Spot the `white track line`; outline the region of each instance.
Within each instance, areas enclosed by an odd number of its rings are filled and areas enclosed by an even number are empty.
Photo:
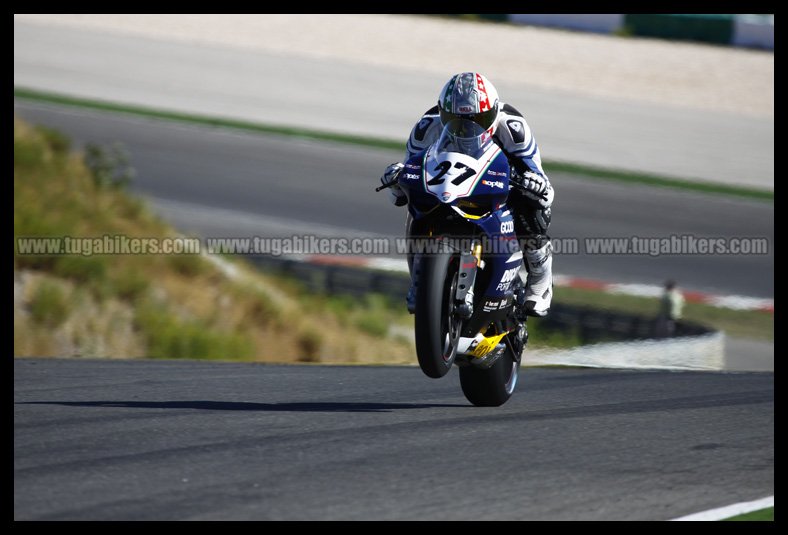
[[[763,499],[747,502],[743,502],[711,510],[693,514],[674,519],[671,521],[716,521],[774,506],[774,495]]]

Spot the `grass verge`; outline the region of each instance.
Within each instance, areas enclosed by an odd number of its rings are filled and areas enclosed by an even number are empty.
[[[375,297],[350,300],[309,295],[290,282],[261,273],[238,259],[209,257],[184,248],[180,255],[163,246],[190,242],[158,218],[141,200],[129,194],[125,188],[131,168],[115,150],[95,146],[85,154],[72,154],[68,139],[56,132],[14,119],[14,356],[71,356],[181,358],[278,362],[304,362],[386,364],[412,363],[414,350],[408,340],[388,333],[387,325],[397,324],[406,312],[397,312]],[[146,246],[136,250],[132,244]]]
[[[774,507],[768,508],[748,513],[725,519],[723,521],[774,521]]]

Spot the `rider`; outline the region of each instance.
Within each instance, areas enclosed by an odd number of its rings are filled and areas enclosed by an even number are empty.
[[[454,118],[464,118],[472,120],[486,129],[507,156],[516,176],[511,182],[508,202],[514,216],[515,230],[523,250],[528,277],[526,292],[526,312],[533,316],[546,316],[552,300],[552,247],[550,239],[546,233],[550,223],[554,192],[549,180],[542,168],[540,153],[531,131],[522,114],[510,105],[501,102],[493,85],[481,73],[465,72],[452,77],[440,93],[437,105],[428,110],[414,127],[408,140],[405,160],[428,147],[439,138],[444,125]],[[389,165],[381,178],[383,185],[395,183],[404,166],[400,162]],[[408,204],[405,194],[396,184],[388,189],[391,201],[397,206]]]

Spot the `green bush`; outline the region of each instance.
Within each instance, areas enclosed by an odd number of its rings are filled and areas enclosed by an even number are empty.
[[[45,279],[38,285],[30,302],[30,311],[33,318],[36,321],[50,327],[56,327],[62,324],[66,320],[69,315],[69,304],[65,292],[61,286],[51,281]]]
[[[298,359],[301,362],[306,362],[310,363],[319,362],[320,358],[319,353],[323,343],[320,333],[312,329],[307,328],[298,334],[296,341],[300,353]]]
[[[25,169],[35,168],[44,165],[45,149],[41,144],[34,140],[23,138],[15,137],[13,146],[14,152],[14,169],[20,168]]]
[[[124,146],[118,142],[108,146],[96,144],[86,144],[84,162],[91,172],[95,182],[100,187],[127,187],[136,172],[130,165],[130,157]]]
[[[221,332],[198,320],[182,320],[177,318],[165,307],[148,301],[137,305],[135,321],[137,327],[147,337],[149,358],[173,358],[227,360],[252,360],[255,354],[254,343],[247,337],[241,334]]]

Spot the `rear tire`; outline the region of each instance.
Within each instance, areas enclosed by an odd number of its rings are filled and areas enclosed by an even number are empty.
[[[519,373],[520,363],[520,355],[515,355],[508,346],[501,357],[488,369],[481,369],[471,365],[461,367],[459,371],[462,390],[467,400],[476,406],[484,406],[497,407],[508,401],[515,389]],[[511,332],[508,336],[514,336]]]
[[[432,378],[442,378],[451,368],[456,357],[462,321],[454,311],[454,303],[458,274],[458,262],[450,249],[434,243],[438,247],[427,247],[426,252],[421,259],[415,308],[415,340],[418,362],[424,374]]]

